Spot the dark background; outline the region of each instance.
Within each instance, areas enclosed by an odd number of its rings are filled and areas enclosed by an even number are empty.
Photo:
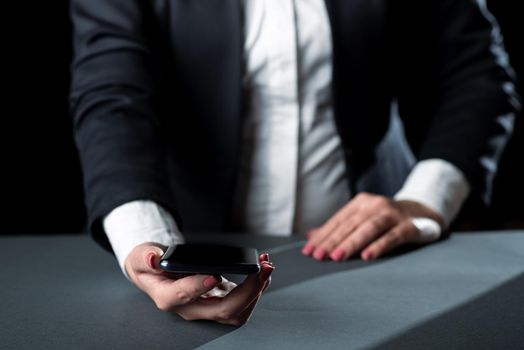
[[[85,219],[80,168],[72,136],[71,124],[68,109],[69,65],[71,58],[71,32],[68,14],[68,0],[43,1],[31,0],[22,2],[8,2],[1,5],[2,30],[0,35],[3,61],[1,73],[3,87],[1,108],[2,114],[1,123],[0,172],[1,214],[0,233],[8,234],[27,233],[66,233],[83,231]],[[524,227],[524,127],[521,112],[514,135],[503,157],[496,183],[493,206],[488,210],[480,210],[470,213],[468,222],[484,229],[499,227]],[[519,76],[524,80],[524,38],[520,33],[524,32],[522,13],[517,7],[519,0],[492,0],[487,3],[500,22],[512,63]]]

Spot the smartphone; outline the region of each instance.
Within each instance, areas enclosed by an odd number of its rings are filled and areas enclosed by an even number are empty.
[[[250,274],[260,272],[260,266],[257,249],[222,245],[208,244],[194,244],[182,244],[170,246],[161,258],[160,266],[165,272],[180,273],[219,274]]]

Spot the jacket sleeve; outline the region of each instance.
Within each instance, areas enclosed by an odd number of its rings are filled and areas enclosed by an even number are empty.
[[[407,133],[414,132],[413,127],[417,128],[416,119],[427,117],[419,114],[426,112],[431,114],[424,137],[418,146],[417,158],[421,160],[438,158],[450,162],[463,172],[471,186],[473,195],[482,200],[485,204],[489,204],[493,179],[495,175],[499,158],[512,132],[516,110],[521,107],[514,86],[514,75],[508,61],[497,22],[487,9],[484,0],[435,0],[419,2],[425,4],[422,10],[421,22],[417,22],[426,36],[418,48],[430,63],[426,66],[419,66],[420,71],[412,71],[411,74],[423,76],[424,81],[414,79],[403,85],[399,94],[399,108],[402,118],[407,115]],[[424,108],[417,110],[411,106],[415,99],[424,99]],[[418,28],[408,28],[413,38]]]
[[[74,59],[72,66],[72,84],[70,98],[70,107],[73,120],[75,138],[79,151],[83,171],[89,227],[95,239],[105,247],[111,249],[103,230],[102,219],[115,207],[134,200],[145,199],[155,201],[173,213],[174,204],[168,179],[166,156],[154,108],[155,90],[155,60],[149,47],[144,28],[145,12],[142,8],[146,2],[138,0],[71,0],[71,18],[73,23]]]

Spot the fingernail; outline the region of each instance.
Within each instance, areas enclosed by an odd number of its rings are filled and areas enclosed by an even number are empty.
[[[372,260],[374,257],[372,252],[370,251],[364,251],[362,254],[362,258],[367,261]]]
[[[308,256],[312,253],[314,249],[314,245],[310,243],[308,243],[303,247],[302,252],[303,254]]]
[[[215,286],[220,281],[214,276],[209,276],[209,277],[205,279],[203,283],[206,288],[210,288]]]
[[[320,261],[322,261],[326,256],[326,251],[322,248],[317,248],[312,256],[316,259]]]
[[[335,249],[330,256],[332,260],[337,261],[341,261],[345,255],[345,251],[343,249],[339,248]]]
[[[147,257],[147,261],[148,265],[151,269],[155,269],[156,268],[155,264],[156,254],[154,253],[149,253]]]
[[[260,256],[260,260],[263,261],[269,261],[269,254],[266,252],[262,253]]]

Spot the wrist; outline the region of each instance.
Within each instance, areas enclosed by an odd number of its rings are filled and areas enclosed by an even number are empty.
[[[159,205],[150,201],[134,201],[122,205],[116,208],[105,217],[103,223],[104,229],[111,244],[118,262],[125,276],[129,278],[126,265],[127,258],[136,247],[142,244],[152,242],[166,246],[184,242],[183,238],[175,222],[169,213]]]
[[[447,229],[452,221],[458,213],[470,191],[469,185],[465,177],[459,169],[447,161],[440,159],[429,159],[420,162],[415,166],[409,175],[400,191],[395,194],[394,198],[399,201],[403,200],[416,202],[421,204],[438,214],[443,221],[438,221],[444,229]]]
[[[440,227],[442,230],[445,226],[445,222],[442,216],[434,210],[423,204],[415,201],[409,200],[394,200],[400,207],[403,212],[412,218],[426,218],[434,220]]]

